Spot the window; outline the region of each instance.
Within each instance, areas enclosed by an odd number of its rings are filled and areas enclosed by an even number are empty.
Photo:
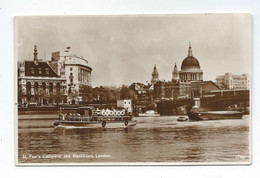
[[[39,74],[42,74],[42,72],[41,68],[38,68]]]
[[[31,68],[31,73],[34,74],[35,73],[35,69],[33,68]]]
[[[46,68],[45,69],[46,74],[49,74],[49,70],[50,69]]]
[[[72,69],[74,68],[70,67],[70,71],[74,70]]]

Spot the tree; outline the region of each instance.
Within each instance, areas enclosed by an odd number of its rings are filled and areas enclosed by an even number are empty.
[[[80,92],[82,94],[80,94],[82,97],[83,104],[84,104],[88,101],[91,101],[92,99],[92,88],[89,86],[82,86]]]
[[[120,99],[129,99],[136,100],[137,98],[133,90],[126,86],[127,85],[122,85],[122,87],[120,91]]]

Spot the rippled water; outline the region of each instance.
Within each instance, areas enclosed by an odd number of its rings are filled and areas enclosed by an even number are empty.
[[[250,120],[248,116],[245,116],[240,120],[202,121],[204,122],[177,122],[175,116],[169,117],[147,118],[135,118],[138,122],[136,126],[127,128],[93,128],[89,129],[85,128],[54,128],[53,125],[54,120],[19,120],[18,139],[18,159],[19,163],[82,163],[105,162],[163,162],[182,163],[186,164],[190,162],[205,163],[229,163],[233,162],[238,163],[248,163],[251,157],[249,146],[250,129],[249,131]]]

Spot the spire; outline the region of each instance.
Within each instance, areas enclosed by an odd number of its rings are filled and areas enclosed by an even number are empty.
[[[157,72],[156,64],[154,64],[154,67],[153,72]]]
[[[151,82],[154,83],[158,81],[159,81],[159,74],[156,67],[156,63],[154,66],[154,68],[152,74],[152,78]]]
[[[174,68],[177,68],[176,62]]]
[[[158,72],[156,67],[156,63],[154,66],[154,68],[152,74],[154,76],[158,76]]]
[[[34,56],[34,61],[37,61],[38,59],[37,55],[38,55],[37,49],[37,45],[34,45],[34,54],[33,52]]]
[[[188,55],[189,56],[193,56],[192,51],[191,42],[189,42]]]

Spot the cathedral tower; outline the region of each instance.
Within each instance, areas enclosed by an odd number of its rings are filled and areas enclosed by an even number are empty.
[[[159,81],[159,74],[157,70],[156,65],[154,65],[154,68],[152,74],[152,79],[151,82],[153,83],[157,83],[155,82]]]
[[[172,73],[172,82],[176,82],[179,81],[179,73],[176,63],[175,64],[174,69]]]

